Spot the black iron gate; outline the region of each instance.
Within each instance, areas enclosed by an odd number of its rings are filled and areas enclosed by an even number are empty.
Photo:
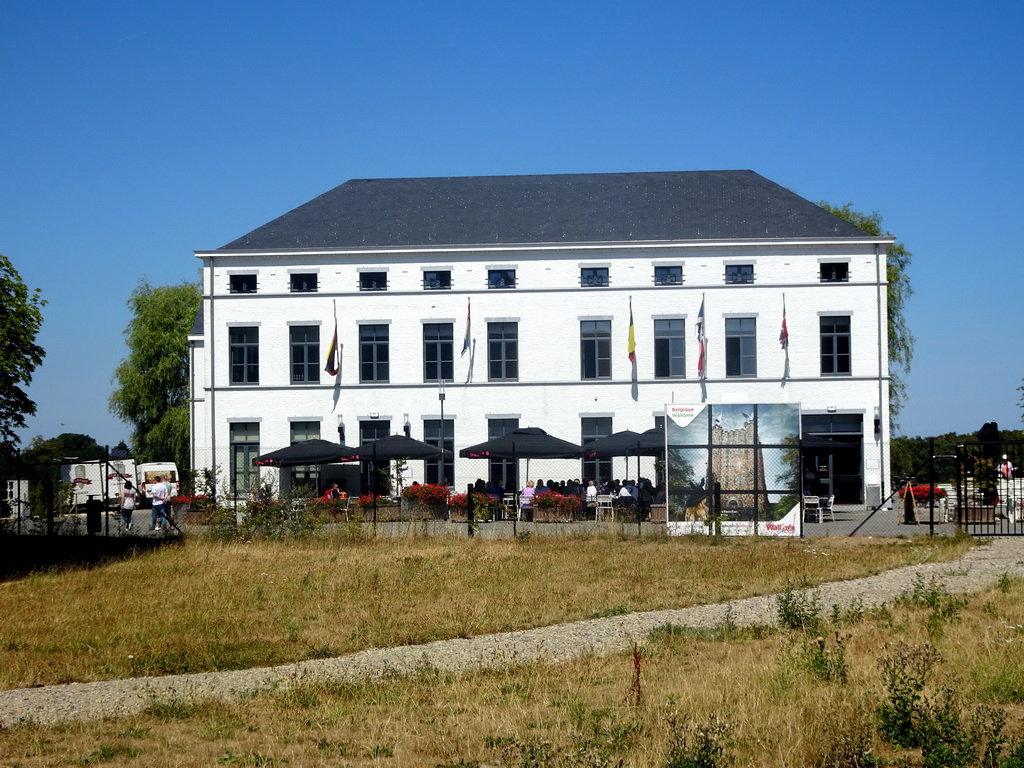
[[[1024,443],[992,441],[965,443],[957,446],[955,463],[956,479],[955,485],[947,491],[946,503],[949,516],[969,534],[979,536],[1001,536],[1024,535],[1024,515],[1021,508],[1024,503]]]

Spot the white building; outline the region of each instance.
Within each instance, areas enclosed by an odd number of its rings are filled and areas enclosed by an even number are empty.
[[[725,171],[371,180],[351,180],[219,249],[195,252],[204,267],[204,301],[191,341],[193,466],[210,468],[243,491],[251,480],[251,458],[305,438],[344,439],[347,444],[407,430],[416,438],[435,443],[443,442],[454,451],[499,435],[514,426],[535,426],[577,443],[627,428],[640,431],[653,427],[667,403],[799,403],[804,434],[828,438],[804,458],[820,489],[848,502],[877,500],[888,481],[888,379],[885,253],[893,238],[872,236],[752,171]],[[426,465],[424,480],[444,479],[460,487],[489,472],[479,460],[456,460],[445,467]],[[703,302],[707,373],[700,379],[695,325]],[[340,372],[331,376],[324,367],[335,328],[341,351]],[[635,367],[627,357],[631,316],[635,340]],[[585,477],[590,467],[573,464],[566,477]],[[779,345],[784,312],[789,333],[788,350]],[[832,452],[829,439],[854,447]]]

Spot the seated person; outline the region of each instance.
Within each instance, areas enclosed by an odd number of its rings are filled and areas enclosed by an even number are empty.
[[[347,499],[347,493],[339,489],[338,483],[334,483],[330,488],[326,490],[322,497],[325,500],[343,500]]]

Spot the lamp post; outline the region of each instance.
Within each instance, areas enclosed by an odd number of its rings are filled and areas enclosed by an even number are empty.
[[[443,377],[439,381],[440,424],[440,448],[444,451],[445,437],[446,432],[445,428],[444,411],[445,394]],[[446,474],[446,465],[443,452],[439,459],[440,474],[443,485],[448,486],[448,481]]]

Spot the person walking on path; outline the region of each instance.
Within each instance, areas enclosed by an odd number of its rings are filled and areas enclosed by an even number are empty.
[[[120,510],[125,531],[132,529],[132,516],[137,504],[137,498],[138,494],[131,481],[126,481],[123,489],[121,493]]]
[[[156,482],[151,489],[152,503],[152,531],[165,529],[168,527],[167,504],[169,500],[170,490],[169,486],[163,481],[162,476],[156,476]]]

